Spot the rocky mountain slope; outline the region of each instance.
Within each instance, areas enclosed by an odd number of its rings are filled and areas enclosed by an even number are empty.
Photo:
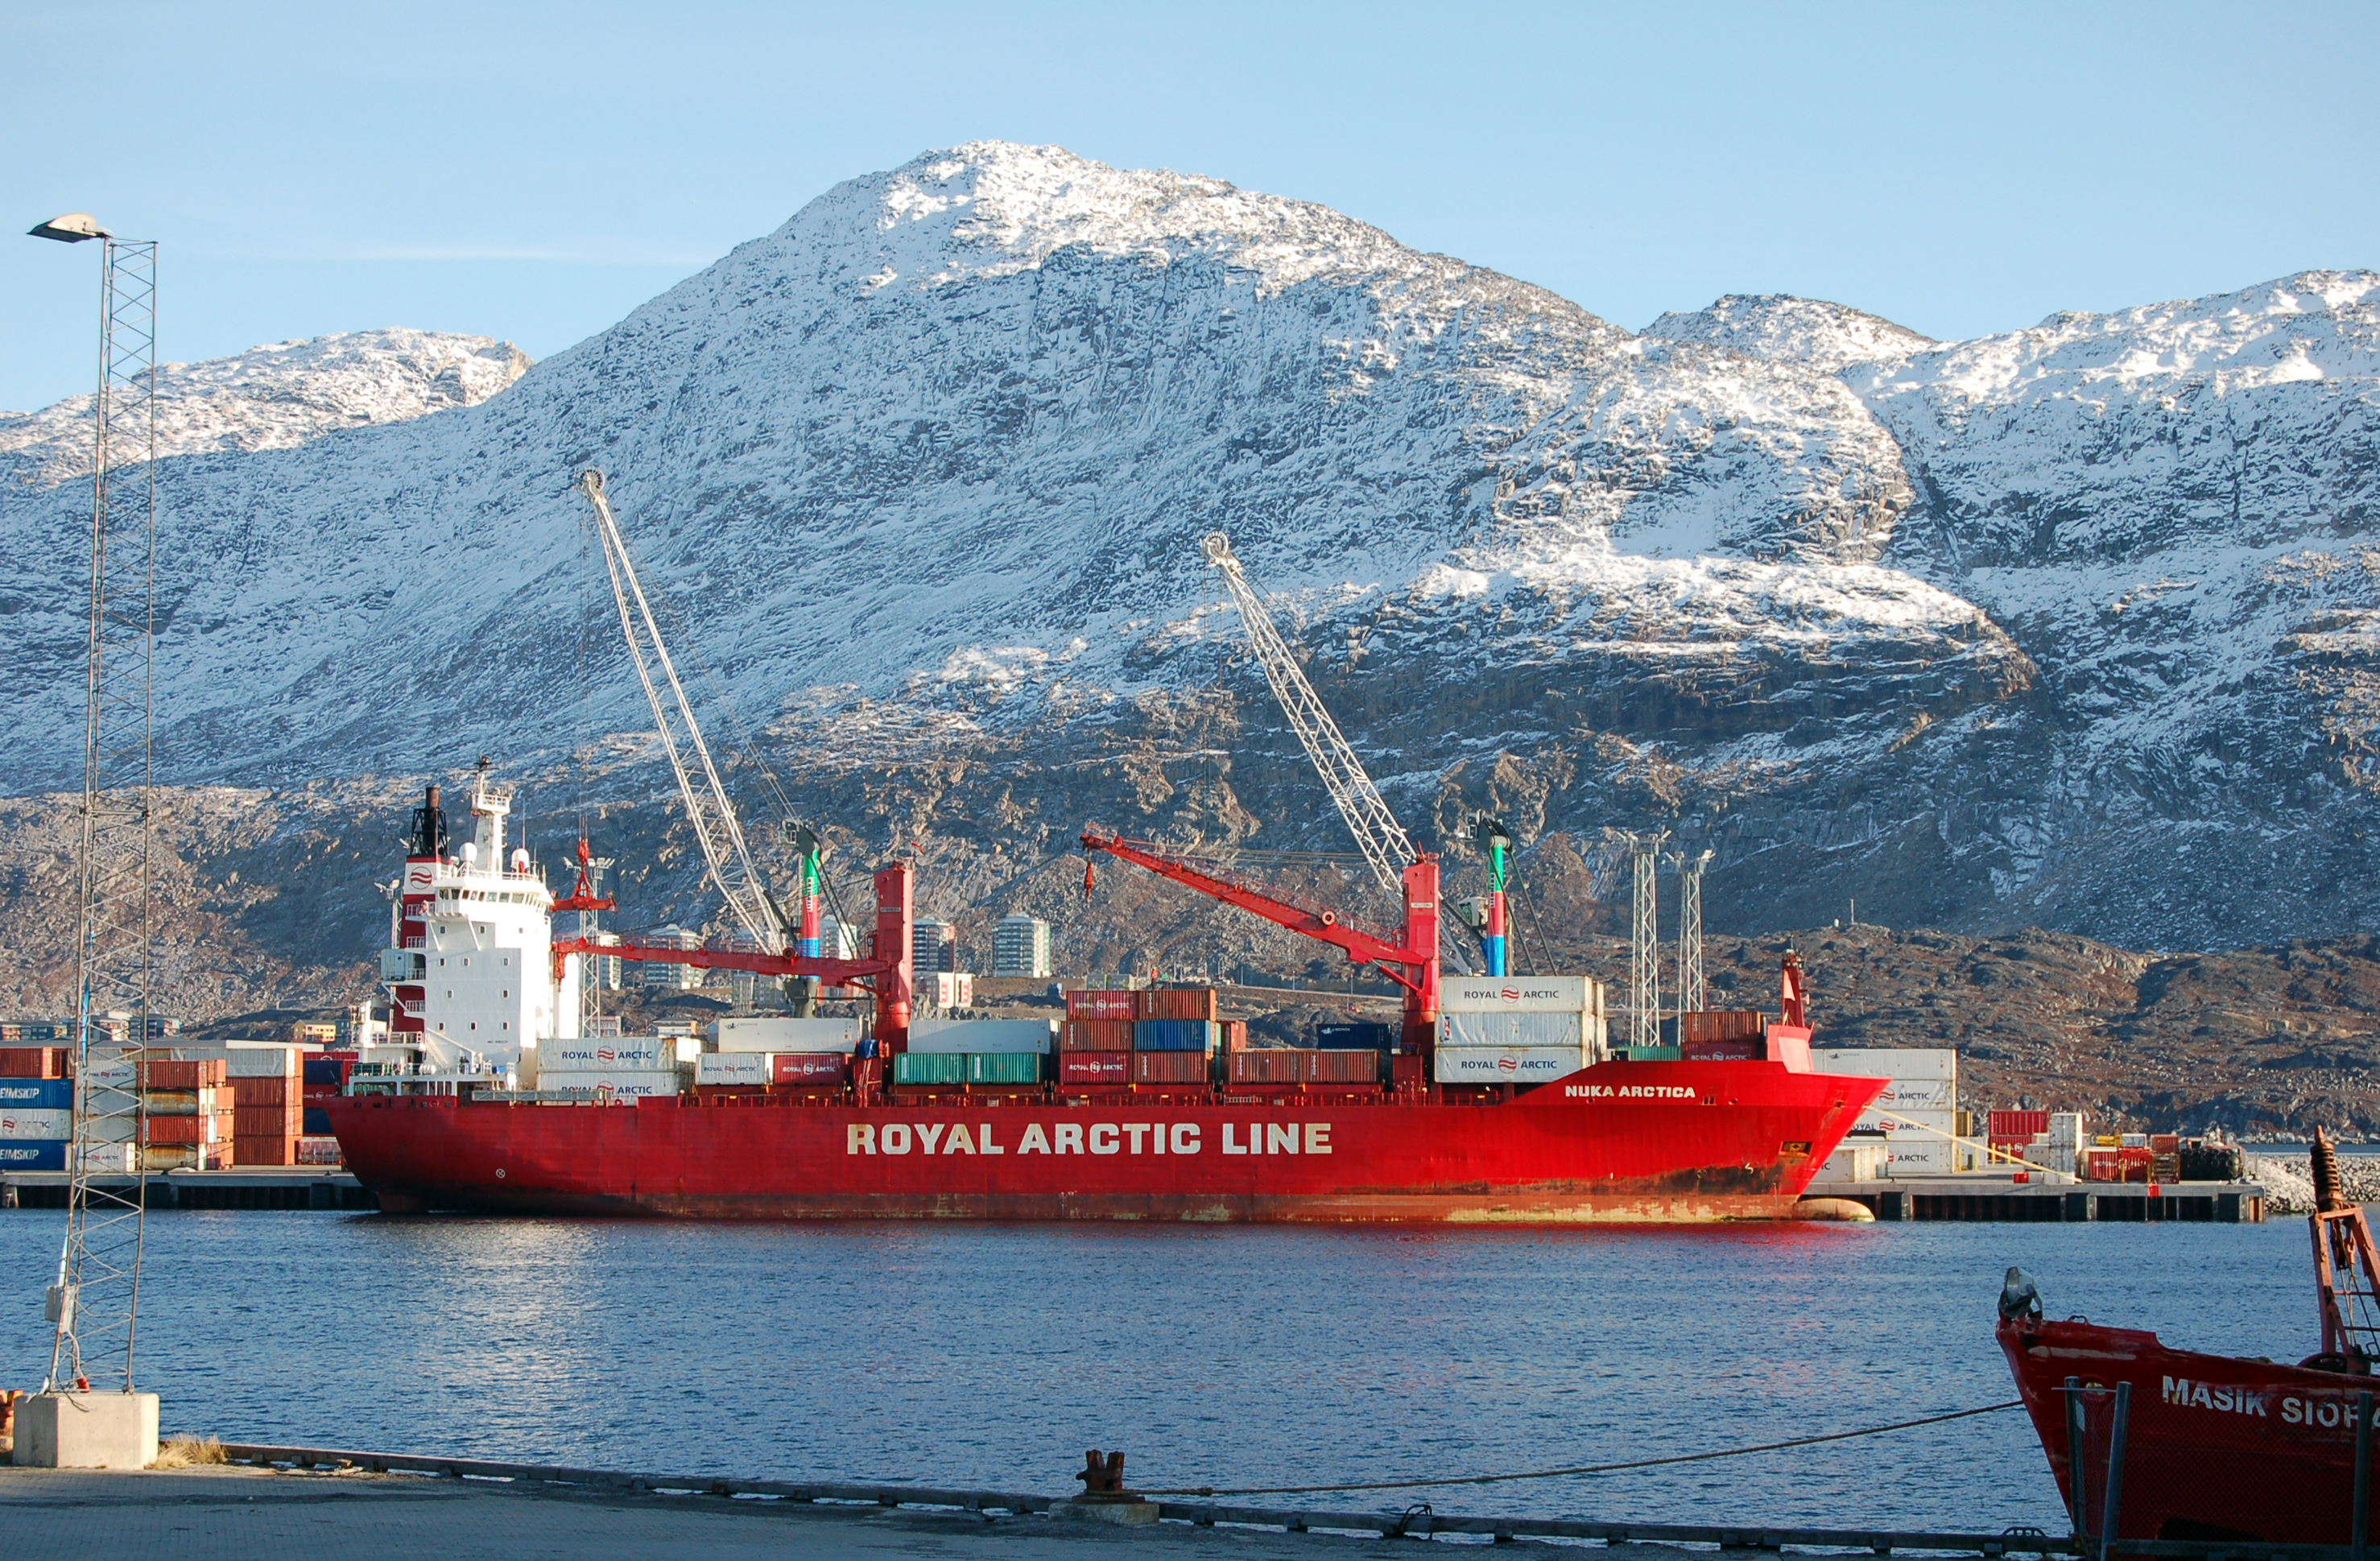
[[[560,817],[600,804],[654,923],[704,904],[660,796],[640,705],[585,558],[575,471],[598,464],[652,581],[674,599],[718,728],[748,730],[796,810],[832,821],[850,863],[920,851],[946,910],[992,914],[1065,882],[1065,848],[1087,819],[1254,849],[1342,845],[1195,547],[1220,527],[1294,627],[1313,674],[1417,837],[1442,840],[1466,808],[1495,807],[1531,842],[1563,833],[1602,892],[1615,886],[1603,828],[1663,828],[1712,851],[1711,925],[1745,936],[1841,914],[1978,935],[2034,923],[2134,948],[2220,948],[2358,932],[2375,910],[2372,536],[2380,277],[2336,272],[1952,345],[1810,299],[1731,297],[1633,335],[1541,289],[1397,242],[1330,210],[1185,175],[1111,169],[1051,149],[977,143],[849,182],[591,340],[518,375],[508,348],[457,343],[379,380],[360,347],[321,350],[388,394],[353,429],[330,389],[268,416],[263,368],[194,368],[171,391],[176,453],[161,466],[160,766],[176,785],[262,793],[287,848],[342,809],[341,841],[419,779],[492,753]],[[31,813],[77,774],[80,612],[70,407],[1,425],[0,705],[17,738],[0,781]],[[367,880],[337,889],[293,932],[292,969],[352,959],[376,914]],[[1163,931],[1117,923],[1083,957],[1163,952]]]

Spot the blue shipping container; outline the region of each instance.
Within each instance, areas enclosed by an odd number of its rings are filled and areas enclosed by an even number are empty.
[[[0,1140],[0,1171],[54,1171],[66,1169],[67,1144],[63,1141]]]
[[[73,1103],[73,1081],[65,1079],[48,1080],[0,1078],[0,1108],[70,1110]]]
[[[1141,1051],[1209,1052],[1215,1049],[1219,1025],[1205,1020],[1140,1020],[1134,1023],[1134,1050]]]
[[[305,1136],[330,1136],[333,1131],[326,1108],[309,1106],[303,1109],[302,1131]]]

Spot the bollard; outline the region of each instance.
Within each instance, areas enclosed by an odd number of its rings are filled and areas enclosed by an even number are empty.
[[[2353,1561],[2365,1561],[2367,1539],[2370,1465],[2374,1426],[2374,1392],[2364,1389],[2357,1394],[2355,1458],[2353,1475],[2353,1506],[2351,1520],[2351,1542]]]
[[[2078,1377],[2069,1375],[2064,1382],[2067,1413],[2067,1445],[2070,1482],[2070,1516],[2073,1537],[2079,1549],[2088,1538],[2087,1508],[2085,1489],[2083,1409]]]
[[[2115,1387],[2115,1404],[2110,1441],[2104,1515],[2098,1541],[2099,1561],[2107,1561],[2119,1522],[2125,1451],[2127,1440],[2131,1384],[2119,1381]]]

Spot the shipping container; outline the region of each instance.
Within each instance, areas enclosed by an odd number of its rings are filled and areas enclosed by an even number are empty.
[[[1227,1077],[1232,1083],[1293,1084],[1377,1084],[1381,1077],[1383,1054],[1375,1050],[1326,1050],[1311,1048],[1262,1048],[1230,1055]]]
[[[1032,1020],[921,1020],[912,1023],[907,1047],[913,1053],[1044,1053],[1052,1048],[1052,1022],[1036,1019]]]
[[[314,1055],[304,1058],[302,1063],[303,1084],[310,1090],[321,1088],[343,1089],[356,1060],[352,1056]]]
[[[1435,1077],[1440,1083],[1536,1083],[1562,1078],[1577,1071],[1585,1065],[1582,1051],[1575,1047],[1439,1047],[1435,1054]]]
[[[1062,1085],[1122,1085],[1130,1083],[1135,1054],[1127,1052],[1099,1053],[1095,1052],[1062,1052],[1058,1059],[1058,1082]]]
[[[892,1083],[896,1085],[958,1085],[966,1083],[967,1070],[965,1055],[957,1053],[924,1053],[905,1052],[893,1056]]]
[[[61,1078],[30,1078],[0,1077],[0,1109],[15,1108],[69,1110],[73,1103],[73,1082]]]
[[[679,1094],[681,1083],[680,1071],[674,1064],[664,1069],[587,1069],[559,1070],[545,1067],[540,1071],[537,1087],[540,1093],[553,1092],[595,1094],[604,1092],[616,1098],[666,1097]]]
[[[1565,1048],[1576,1054],[1585,1043],[1586,1018],[1581,1013],[1517,1010],[1442,1012],[1439,1023],[1438,1046],[1468,1049]]]
[[[1683,1047],[1705,1043],[1764,1039],[1768,1016],[1757,1010],[1691,1010],[1673,1016],[1673,1022],[1678,1044]]]
[[[1159,1021],[1215,1022],[1219,1017],[1219,994],[1213,987],[1170,986],[1144,988],[1135,994],[1136,1002],[1133,1017],[1137,1021]]]
[[[1113,1052],[1129,1051],[1132,1047],[1134,1023],[1129,1020],[1070,1020],[1060,1028],[1060,1049],[1073,1051]]]
[[[712,1029],[719,1052],[787,1052],[815,1054],[853,1052],[864,1033],[864,1023],[859,1018],[757,1018],[721,1019]]]
[[[307,1107],[303,1115],[303,1133],[308,1136],[333,1136],[327,1109],[315,1107]]]
[[[244,1077],[234,1075],[228,1085],[234,1106],[243,1108],[250,1108],[286,1106],[294,1109],[302,1104],[303,1085],[293,1078],[271,1077]]]
[[[1954,1145],[1949,1140],[1928,1136],[1905,1135],[1890,1137],[1887,1142],[1886,1176],[1897,1178],[1947,1176],[1955,1174],[1959,1168]]]
[[[273,1136],[295,1138],[302,1130],[302,1107],[238,1107],[234,1109],[233,1137],[237,1139]]]
[[[2035,1135],[2046,1134],[2050,1128],[2050,1113],[2046,1110],[1993,1110],[1988,1113],[1988,1136],[1996,1140],[2004,1139],[2029,1140]]]
[[[766,1086],[773,1082],[772,1061],[774,1054],[756,1051],[724,1051],[704,1054],[696,1060],[696,1082],[698,1085],[735,1085]]]
[[[227,1142],[232,1136],[230,1120],[223,1114],[183,1116],[149,1116],[142,1126],[143,1143],[149,1144],[212,1144]]]
[[[1232,1084],[1294,1084],[1305,1082],[1304,1060],[1310,1053],[1303,1049],[1275,1048],[1259,1048],[1231,1054],[1227,1060],[1227,1080]]]
[[[1137,993],[1129,989],[1109,989],[1085,988],[1065,993],[1066,1013],[1068,1020],[1131,1023],[1137,1018]]]
[[[1215,1049],[1218,1027],[1214,1023],[1202,1020],[1166,1019],[1143,1019],[1134,1024],[1133,1049],[1136,1051],[1182,1051],[1205,1052]]]
[[[73,1135],[71,1108],[48,1107],[23,1108],[0,1107],[0,1140],[67,1140]]]
[[[1211,1059],[1204,1053],[1182,1051],[1178,1052],[1151,1051],[1132,1053],[1132,1082],[1137,1084],[1198,1084],[1209,1082]]]
[[[1956,1082],[1958,1053],[1952,1048],[1864,1047],[1813,1047],[1814,1069],[1821,1072],[1853,1076],[1886,1077],[1900,1081],[1925,1080]]]
[[[2182,1143],[2179,1134],[2149,1134],[2147,1138],[2147,1145],[2155,1155],[2177,1155]]]
[[[1039,1051],[1015,1050],[965,1053],[966,1082],[972,1084],[1032,1085],[1041,1082],[1044,1053]]]
[[[0,1077],[24,1079],[57,1079],[67,1075],[67,1048],[60,1047],[32,1047],[12,1046],[0,1048]]]
[[[1384,1051],[1393,1049],[1398,1040],[1398,1027],[1379,1022],[1360,1021],[1354,1022],[1320,1023],[1316,1026],[1316,1048],[1329,1050],[1366,1050]]]
[[[230,1144],[211,1142],[203,1144],[153,1143],[140,1149],[140,1160],[142,1169],[152,1174],[179,1169],[216,1170],[229,1168]]]
[[[1221,1023],[1220,1033],[1222,1047],[1228,1051],[1239,1051],[1247,1049],[1249,1045],[1249,1035],[1247,1023],[1244,1021],[1230,1021]]]
[[[771,1053],[771,1081],[772,1084],[839,1088],[844,1083],[850,1059],[844,1053],[836,1051],[818,1053]]]
[[[1451,1013],[1525,1012],[1582,1014],[1601,1012],[1600,984],[1581,976],[1541,975],[1508,976],[1448,976],[1441,979],[1439,1009],[1441,1015]]]
[[[1718,1037],[1690,1036],[1680,1043],[1680,1056],[1682,1060],[1759,1060],[1766,1059],[1767,1043],[1763,1037]]]
[[[67,1143],[61,1140],[38,1140],[0,1138],[0,1171],[61,1171],[67,1169]]]
[[[235,1103],[227,1088],[211,1087],[196,1090],[167,1089],[145,1091],[140,1097],[141,1108],[151,1117],[211,1115],[232,1109]]]
[[[80,1153],[87,1174],[129,1175],[140,1165],[140,1153],[139,1147],[128,1143],[86,1144]]]
[[[296,1164],[296,1135],[252,1136],[236,1135],[232,1142],[231,1164],[236,1167],[285,1167]]]
[[[555,1039],[544,1041],[538,1049],[540,1079],[551,1074],[589,1071],[643,1072],[674,1068],[679,1059],[679,1037],[646,1036],[589,1039]]]

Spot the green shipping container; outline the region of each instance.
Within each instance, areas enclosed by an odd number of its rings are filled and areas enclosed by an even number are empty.
[[[960,1054],[966,1066],[966,1082],[978,1084],[1031,1084],[1041,1081],[1042,1054],[1036,1052]]]
[[[963,1084],[968,1081],[969,1054],[903,1052],[892,1058],[894,1084],[912,1085]]]

